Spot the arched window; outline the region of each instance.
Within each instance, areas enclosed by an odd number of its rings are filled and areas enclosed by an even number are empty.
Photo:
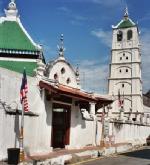
[[[61,70],[61,73],[64,74],[65,73],[65,69],[64,66]]]
[[[54,79],[57,80],[58,80],[58,76],[56,72],[54,75]]]
[[[71,81],[71,79],[69,78],[67,78],[66,82],[68,85]]]
[[[123,35],[122,31],[118,31],[117,36],[117,41],[122,41]]]
[[[128,30],[127,33],[127,40],[131,40],[132,38],[132,30]]]

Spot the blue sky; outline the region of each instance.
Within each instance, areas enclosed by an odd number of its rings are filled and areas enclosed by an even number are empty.
[[[16,0],[17,5],[21,19],[22,23],[33,39],[34,41],[43,45],[45,54],[45,57],[47,61],[55,59],[58,55],[57,50],[57,46],[59,43],[60,34],[63,33],[64,35],[64,42],[66,49],[65,56],[68,61],[75,66],[79,65],[82,85],[82,87],[88,90],[103,93],[107,92],[107,85],[108,69],[110,61],[111,49],[112,32],[111,25],[115,25],[122,19],[126,5],[127,4],[128,6],[130,17],[134,22],[138,22],[139,27],[141,32],[142,54],[143,66],[143,88],[145,92],[149,89],[150,79],[149,77],[150,73],[148,67],[150,63],[149,53],[150,51],[149,45],[150,41],[150,23],[149,25],[150,17],[150,1],[146,0],[103,0],[24,0]],[[9,0],[0,0],[0,12],[3,16],[3,9],[7,7]]]

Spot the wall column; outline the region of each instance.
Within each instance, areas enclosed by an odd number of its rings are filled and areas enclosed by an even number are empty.
[[[93,135],[93,146],[96,146],[97,144],[97,130],[98,132],[97,128],[96,124],[97,126],[97,120],[95,114],[95,104],[97,103],[92,102],[88,103],[90,104],[90,113],[93,117],[93,123],[92,121],[93,127],[93,131],[92,129]]]

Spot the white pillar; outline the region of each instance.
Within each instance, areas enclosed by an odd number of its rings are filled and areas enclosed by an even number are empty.
[[[96,103],[91,102],[89,103],[90,105],[90,114],[95,115],[95,105]]]
[[[90,113],[93,117],[93,132],[92,130],[93,134],[93,146],[96,146],[97,142],[97,133],[96,135],[97,131],[96,128],[97,130],[96,124],[97,120],[96,122],[95,109],[95,105],[96,103],[91,102],[89,103],[90,105]]]
[[[136,122],[140,122],[140,118],[141,114],[137,114],[136,118]]]
[[[37,63],[38,67],[37,68],[37,75],[38,77],[42,77],[44,74],[45,69],[45,65],[40,58],[39,60],[38,58]]]

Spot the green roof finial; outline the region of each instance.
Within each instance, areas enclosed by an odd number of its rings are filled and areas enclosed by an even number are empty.
[[[124,15],[124,19],[127,20],[129,15],[128,11],[128,7],[126,6]]]

